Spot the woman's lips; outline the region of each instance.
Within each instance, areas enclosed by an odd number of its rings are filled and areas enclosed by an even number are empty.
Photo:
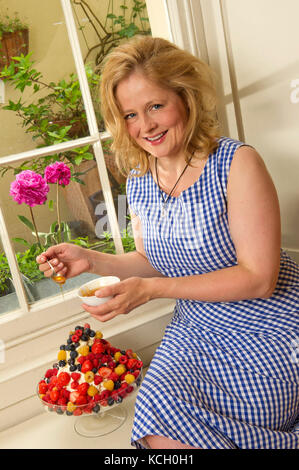
[[[145,137],[145,140],[152,145],[158,145],[163,142],[168,131],[165,131],[160,133],[155,136],[151,137]]]

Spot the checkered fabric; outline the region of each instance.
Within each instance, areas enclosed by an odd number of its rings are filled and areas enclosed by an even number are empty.
[[[144,446],[143,438],[148,435],[162,435],[199,448],[286,449],[299,448],[298,416],[299,412],[299,344],[298,303],[299,266],[281,249],[281,262],[279,278],[275,291],[269,300],[260,298],[233,302],[205,302],[182,299],[177,300],[173,317],[154,356],[137,397],[132,435],[132,444],[139,448]],[[218,149],[211,154],[198,180],[177,197],[171,197],[166,205],[167,215],[162,215],[163,199],[150,171],[141,177],[136,177],[136,170],[132,172],[127,184],[127,197],[130,208],[141,220],[145,249],[148,259],[154,268],[168,277],[188,276],[210,272],[237,264],[236,251],[230,235],[227,213],[227,183],[230,166],[235,152],[244,143],[223,137],[219,141]]]

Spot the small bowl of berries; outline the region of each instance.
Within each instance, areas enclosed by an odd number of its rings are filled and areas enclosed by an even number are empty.
[[[105,339],[100,331],[93,331],[87,323],[82,326],[78,325],[69,335],[65,344],[61,345],[57,355],[57,361],[47,370],[37,386],[37,394],[47,411],[66,416],[80,418],[75,421],[74,428],[79,435],[86,437],[98,437],[112,432],[121,426],[127,417],[125,407],[119,407],[126,397],[132,396],[137,390],[143,378],[142,372],[143,364],[139,357],[130,349],[124,350],[114,347]]]

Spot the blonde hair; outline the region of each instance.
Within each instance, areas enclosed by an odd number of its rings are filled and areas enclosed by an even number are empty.
[[[138,167],[139,176],[145,175],[149,168],[148,153],[138,146],[130,136],[126,128],[126,122],[122,114],[116,98],[116,91],[118,84],[136,70],[143,72],[147,78],[161,87],[170,89],[178,94],[184,102],[188,115],[183,145],[187,162],[192,154],[198,152],[208,154],[217,148],[218,126],[218,121],[216,117],[216,94],[214,86],[213,75],[208,65],[199,59],[168,41],[160,38],[134,36],[136,37],[112,50],[103,63],[100,89],[102,114],[107,130],[112,134],[113,140],[112,147],[119,170],[127,176],[131,169]]]

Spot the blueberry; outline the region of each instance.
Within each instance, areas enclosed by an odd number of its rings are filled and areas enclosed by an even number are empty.
[[[80,371],[81,371],[81,364],[77,364],[77,370]]]
[[[66,361],[62,360],[60,362],[59,360],[59,365],[60,367],[64,367],[66,365]]]
[[[73,413],[67,410],[66,413],[67,416],[72,416],[73,414]]]
[[[108,400],[107,401],[109,406],[112,406],[114,403],[114,399],[112,397],[108,397]]]
[[[56,411],[57,414],[63,414],[64,412],[61,408],[57,408]]]
[[[90,337],[94,337],[96,333],[95,332],[94,330],[90,330],[90,334],[89,332]]]
[[[123,400],[124,399],[120,396],[118,396],[116,400],[116,403],[121,403]]]
[[[93,411],[96,413],[98,413],[100,409],[100,405],[96,404],[98,405],[96,405],[93,407]]]
[[[99,369],[95,367],[95,368],[92,369],[92,371],[95,375],[96,374],[98,370]]]
[[[54,363],[52,367],[56,369],[59,369],[59,367],[58,363]]]
[[[68,338],[67,343],[69,346],[72,342],[72,339],[70,338]]]
[[[75,351],[72,350],[70,354],[71,359],[75,359],[78,355],[78,352],[74,350]]]
[[[65,350],[66,345],[65,347],[65,345],[61,345],[60,348],[60,350]]]
[[[84,334],[89,335],[90,335],[90,330],[91,332],[90,328],[85,328],[84,330]]]
[[[121,383],[119,380],[115,382],[114,387],[115,390],[119,389],[121,387]]]
[[[84,334],[81,336],[81,340],[84,341],[88,341],[88,336]]]
[[[76,365],[72,364],[72,366],[71,364],[69,368],[70,372],[72,372],[76,371],[77,367]]]
[[[81,343],[78,342],[74,343],[75,348],[78,348],[80,344]]]

